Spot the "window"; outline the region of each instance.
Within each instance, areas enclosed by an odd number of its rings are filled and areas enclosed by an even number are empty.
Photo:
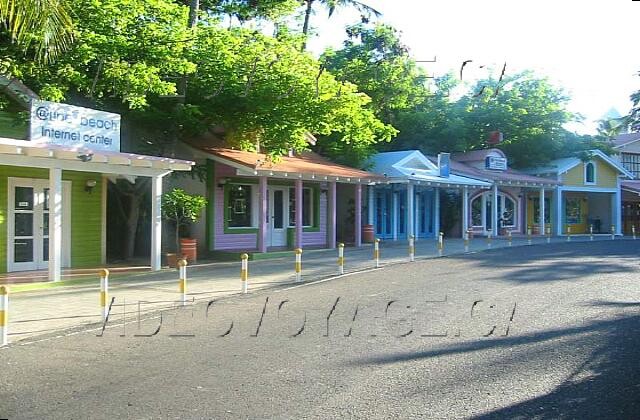
[[[533,198],[534,218],[534,223],[539,223],[540,211],[540,198],[538,197]],[[544,219],[545,223],[550,223],[550,219],[551,203],[549,197],[544,199],[545,204]]]
[[[472,226],[478,227],[483,225],[482,220],[482,194],[473,200],[471,206],[471,210]]]
[[[303,188],[303,196],[302,219],[302,223],[304,227],[311,227],[313,224],[313,197],[311,188]],[[293,227],[296,223],[295,219],[296,207],[295,192],[295,188],[289,188],[289,225]]]
[[[595,179],[596,175],[595,174],[595,167],[594,163],[590,162],[587,162],[585,166],[585,183],[592,184],[596,182]]]
[[[499,193],[499,208],[503,209],[501,215],[498,217],[501,218],[501,226],[506,227],[513,227],[515,224],[515,202],[510,198],[505,195]]]
[[[229,186],[227,206],[228,212],[228,227],[253,227],[252,194],[252,185],[234,184]]]
[[[578,224],[582,223],[582,219],[581,198],[567,198],[565,205],[565,216],[567,224]]]
[[[634,175],[635,179],[636,178],[640,177],[640,154],[626,153],[622,153],[621,156],[623,166]]]

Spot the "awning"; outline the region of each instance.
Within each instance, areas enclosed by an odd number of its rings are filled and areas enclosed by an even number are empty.
[[[184,160],[127,153],[100,151],[94,151],[89,148],[77,148],[48,144],[41,144],[23,140],[0,138],[0,165],[46,168],[57,168],[65,170],[134,176],[162,176],[172,171],[189,171],[194,164],[194,162]]]

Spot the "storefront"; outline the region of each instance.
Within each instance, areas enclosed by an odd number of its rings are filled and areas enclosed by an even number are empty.
[[[543,235],[546,229],[539,229],[544,224],[548,229],[551,223],[550,214],[551,207],[549,193],[558,185],[557,181],[546,178],[534,176],[509,168],[507,156],[500,149],[483,149],[454,155],[451,168],[452,172],[456,174],[473,178],[489,183],[490,189],[482,191],[477,191],[469,197],[470,217],[468,223],[474,234],[481,235],[506,235],[508,231],[514,234],[526,234],[530,227],[533,234]],[[541,214],[544,214],[544,221],[541,220]]]
[[[527,172],[557,181],[559,185],[555,188],[552,209],[555,231],[557,235],[568,234],[588,234],[592,229],[594,233],[609,233],[622,234],[622,216],[621,187],[623,179],[632,179],[632,175],[619,163],[598,150],[590,150],[591,159],[584,161],[574,157],[559,159],[551,162],[543,167],[533,169]]]
[[[436,237],[441,230],[441,194],[445,191],[455,191],[462,203],[467,203],[469,195],[490,187],[490,183],[450,173],[450,162],[448,154],[441,154],[435,164],[418,150],[378,153],[371,158],[371,170],[380,176],[385,180],[369,187],[368,219],[373,226],[377,237],[395,240],[406,239],[410,233],[417,238],[426,237]],[[463,204],[461,208],[460,220],[469,220],[469,207]],[[467,230],[464,225],[461,230]]]
[[[360,247],[362,240],[362,211],[367,185],[375,182],[376,177],[371,173],[333,163],[314,153],[308,152],[283,157],[274,161],[264,154],[209,146],[193,140],[189,145],[189,153],[197,161],[207,165],[207,180],[199,186],[208,199],[206,220],[201,225],[200,238],[208,251],[261,253],[296,248],[336,248],[338,226],[348,224],[347,228],[354,233],[353,244]],[[346,202],[352,203],[348,209],[340,211]],[[338,220],[343,212],[345,220]]]

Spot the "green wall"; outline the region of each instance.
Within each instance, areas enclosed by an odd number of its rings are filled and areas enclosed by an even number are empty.
[[[71,267],[75,268],[100,266],[101,261],[101,230],[102,216],[101,201],[102,189],[101,174],[69,171],[63,171],[63,180],[71,182]],[[7,272],[7,247],[8,177],[35,178],[48,179],[48,170],[46,169],[6,166],[0,166],[0,272]],[[91,193],[85,192],[85,182],[90,179],[96,180],[97,184]]]

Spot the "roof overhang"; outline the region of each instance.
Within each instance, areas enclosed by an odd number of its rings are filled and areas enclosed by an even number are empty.
[[[65,170],[132,176],[163,176],[173,171],[190,171],[195,162],[183,160],[127,153],[100,151],[87,148],[76,148],[47,144],[39,144],[23,140],[0,138],[0,164],[4,165],[41,168],[57,168]]]

